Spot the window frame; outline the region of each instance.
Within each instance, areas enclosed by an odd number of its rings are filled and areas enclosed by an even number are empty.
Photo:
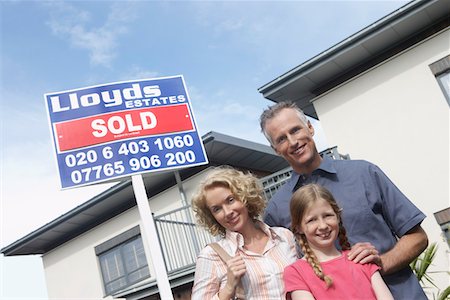
[[[105,242],[95,247],[95,252],[98,261],[99,269],[103,284],[104,295],[111,295],[116,292],[122,290],[146,279],[151,277],[150,271],[145,254],[144,247],[140,232],[139,225],[132,228]],[[114,257],[117,261],[116,264],[118,271],[118,276],[112,280],[109,280],[104,271],[109,267],[104,263],[109,261],[105,257],[115,252]],[[132,267],[128,264],[126,248],[136,242],[141,248],[137,251],[140,258],[136,257],[136,265]],[[119,280],[123,280],[124,282],[114,289],[107,285]],[[139,272],[144,272],[135,279],[129,278]]]
[[[442,81],[446,80],[450,83],[450,55],[448,55],[444,57],[433,63],[429,65],[431,71],[435,77],[442,92],[449,106],[450,106],[450,90],[448,86],[446,87],[444,82]]]
[[[450,249],[450,207],[447,208],[442,210],[434,213],[435,218],[437,223],[438,223],[441,228],[443,236],[446,241]]]

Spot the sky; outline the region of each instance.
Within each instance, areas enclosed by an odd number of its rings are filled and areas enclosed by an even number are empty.
[[[267,144],[258,127],[259,115],[271,102],[263,98],[257,89],[404,5],[405,1],[171,1],[11,1],[0,0],[0,146],[0,204],[1,216],[0,248],[7,246],[97,195],[112,184],[101,184],[61,191],[43,94],[126,80],[183,75],[200,135],[213,131],[252,141]],[[37,256],[0,257],[0,299],[48,299],[41,258]],[[320,131],[320,123],[313,122],[319,134],[317,141],[319,150],[327,147],[325,134]]]

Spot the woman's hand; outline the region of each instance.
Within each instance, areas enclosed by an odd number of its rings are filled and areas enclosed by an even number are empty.
[[[246,272],[246,268],[245,263],[243,259],[240,255],[236,255],[236,256],[230,259],[227,263],[227,282],[225,288],[230,292],[232,296],[234,295],[237,287],[241,278],[245,273]]]

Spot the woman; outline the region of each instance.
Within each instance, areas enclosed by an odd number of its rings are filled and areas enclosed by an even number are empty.
[[[192,299],[233,299],[236,295],[236,288],[241,280],[243,285],[246,299],[285,299],[285,294],[282,276],[284,268],[295,261],[297,257],[293,234],[285,228],[271,228],[258,219],[263,211],[265,206],[262,189],[257,178],[250,174],[247,174],[229,167],[219,167],[214,170],[201,184],[192,201],[192,205],[199,224],[204,226],[212,235],[222,237],[217,243],[233,258],[226,263],[221,260],[219,256],[210,246],[206,246],[198,255],[193,289],[192,294]]]

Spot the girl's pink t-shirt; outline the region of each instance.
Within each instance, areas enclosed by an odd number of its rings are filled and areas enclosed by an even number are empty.
[[[355,263],[347,259],[347,255],[348,251],[343,251],[341,256],[326,262],[322,262],[321,265],[324,273],[332,278],[333,284],[327,288],[326,283],[319,278],[314,272],[312,268],[305,259],[300,259],[285,268],[283,277],[288,298],[290,300],[290,292],[298,290],[310,291],[316,300],[327,299],[376,299],[371,283],[371,278],[374,273],[380,269],[376,264],[361,264]]]

